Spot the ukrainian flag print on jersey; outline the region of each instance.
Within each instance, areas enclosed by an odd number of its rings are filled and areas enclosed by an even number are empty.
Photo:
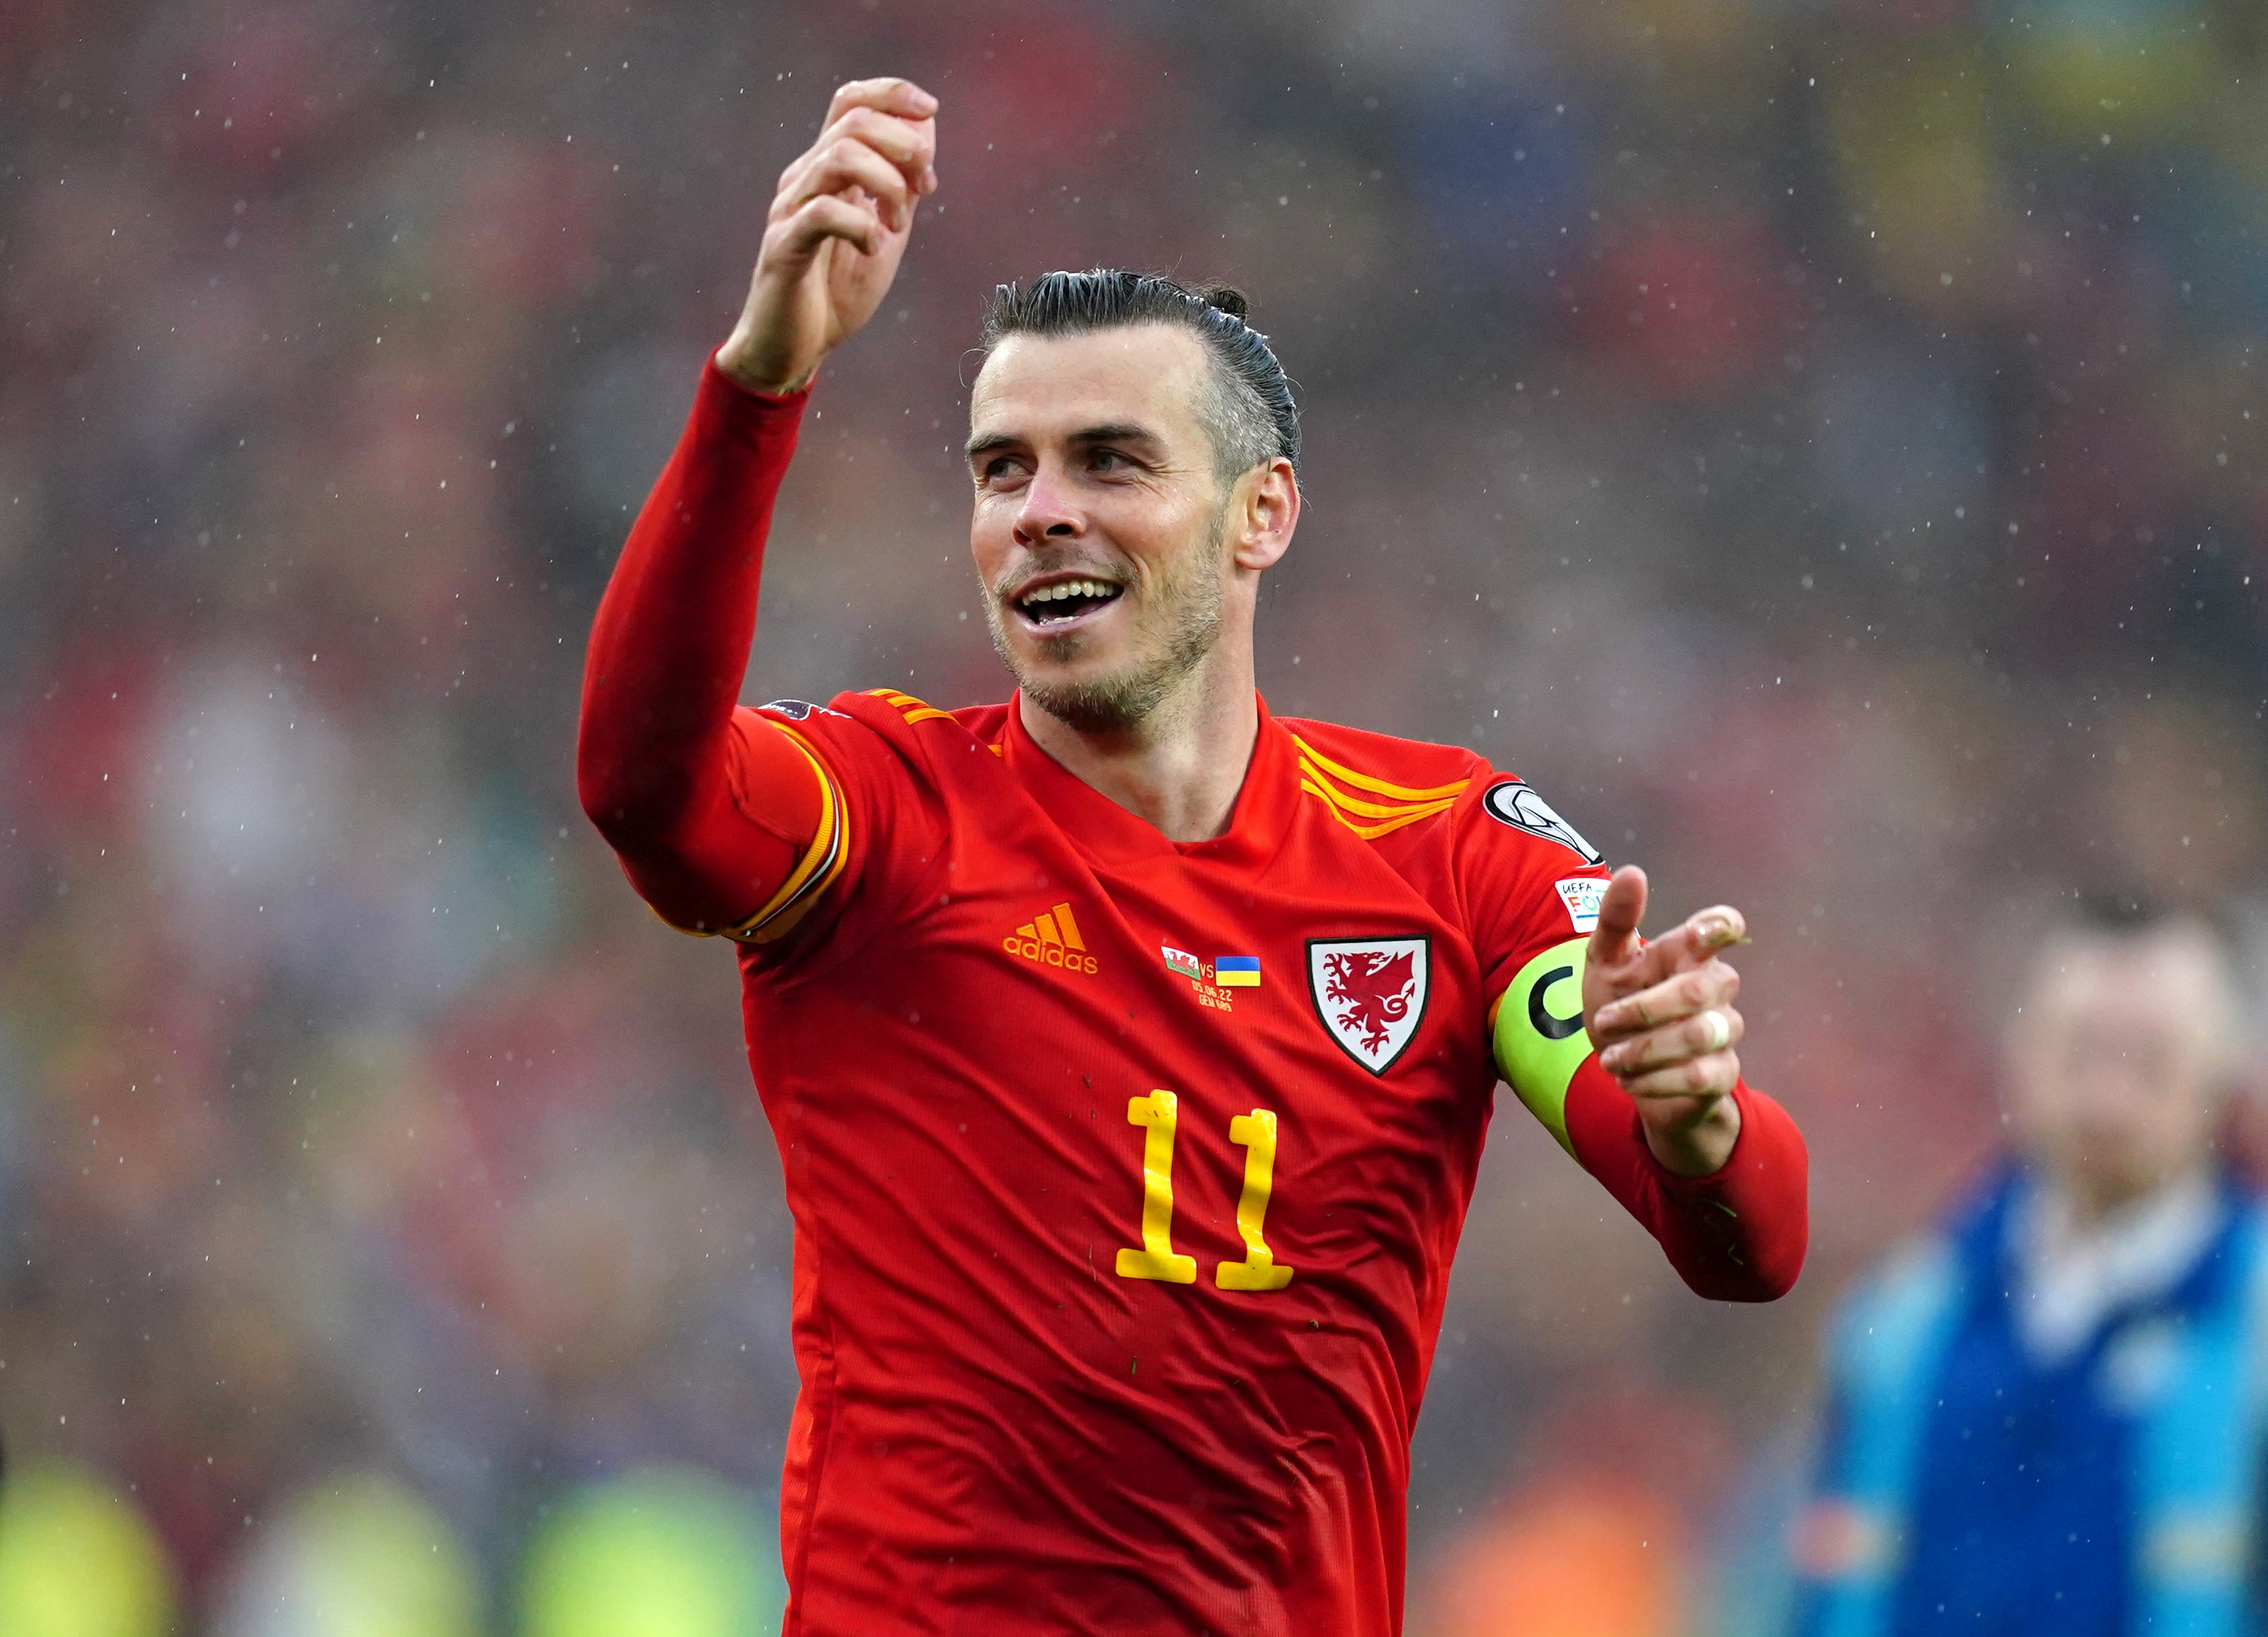
[[[1256,955],[1218,955],[1214,961],[1214,984],[1222,988],[1258,987],[1261,984],[1260,961]]]

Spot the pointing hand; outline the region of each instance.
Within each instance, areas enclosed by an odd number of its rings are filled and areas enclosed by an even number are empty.
[[[1584,1018],[1601,1063],[1635,1098],[1653,1153],[1667,1167],[1683,1175],[1706,1175],[1722,1167],[1739,1133],[1739,1106],[1729,1095],[1741,1074],[1736,1048],[1744,1034],[1744,1021],[1734,1005],[1741,978],[1718,953],[1745,938],[1745,922],[1738,911],[1724,904],[1704,910],[1651,944],[1637,933],[1647,901],[1647,880],[1640,868],[1628,865],[1614,873],[1587,953],[1583,992]]]

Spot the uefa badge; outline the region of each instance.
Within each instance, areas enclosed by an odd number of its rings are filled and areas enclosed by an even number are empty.
[[[1548,841],[1555,842],[1575,852],[1585,863],[1595,866],[1602,862],[1602,855],[1551,807],[1532,787],[1517,778],[1505,778],[1488,787],[1483,797],[1483,808],[1493,818],[1512,828]]]
[[[1307,943],[1307,972],[1311,999],[1322,1023],[1343,1050],[1373,1074],[1382,1074],[1410,1044],[1422,1020],[1428,990],[1429,942],[1423,937],[1314,940]]]

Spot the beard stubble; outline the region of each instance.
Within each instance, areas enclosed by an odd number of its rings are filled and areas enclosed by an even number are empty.
[[[1126,666],[1112,675],[1075,682],[1051,681],[1020,666],[1005,631],[998,598],[988,591],[984,600],[987,621],[996,651],[1024,694],[1044,711],[1078,732],[1106,735],[1126,732],[1148,719],[1202,663],[1219,640],[1224,620],[1224,594],[1219,563],[1225,542],[1228,507],[1225,500],[1212,518],[1206,541],[1180,564],[1159,574],[1145,608],[1137,611],[1133,655]],[[1086,639],[1082,633],[1038,638],[1042,654],[1059,664],[1076,660]]]

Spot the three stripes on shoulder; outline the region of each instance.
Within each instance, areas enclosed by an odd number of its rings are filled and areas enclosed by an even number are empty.
[[[865,690],[868,696],[880,698],[903,713],[903,719],[909,725],[930,719],[954,719],[950,712],[934,707],[911,695],[887,688],[878,688]]]
[[[1322,800],[1332,816],[1363,839],[1371,840],[1448,809],[1469,785],[1469,778],[1425,789],[1401,785],[1350,768],[1323,756],[1295,734],[1302,791]]]

